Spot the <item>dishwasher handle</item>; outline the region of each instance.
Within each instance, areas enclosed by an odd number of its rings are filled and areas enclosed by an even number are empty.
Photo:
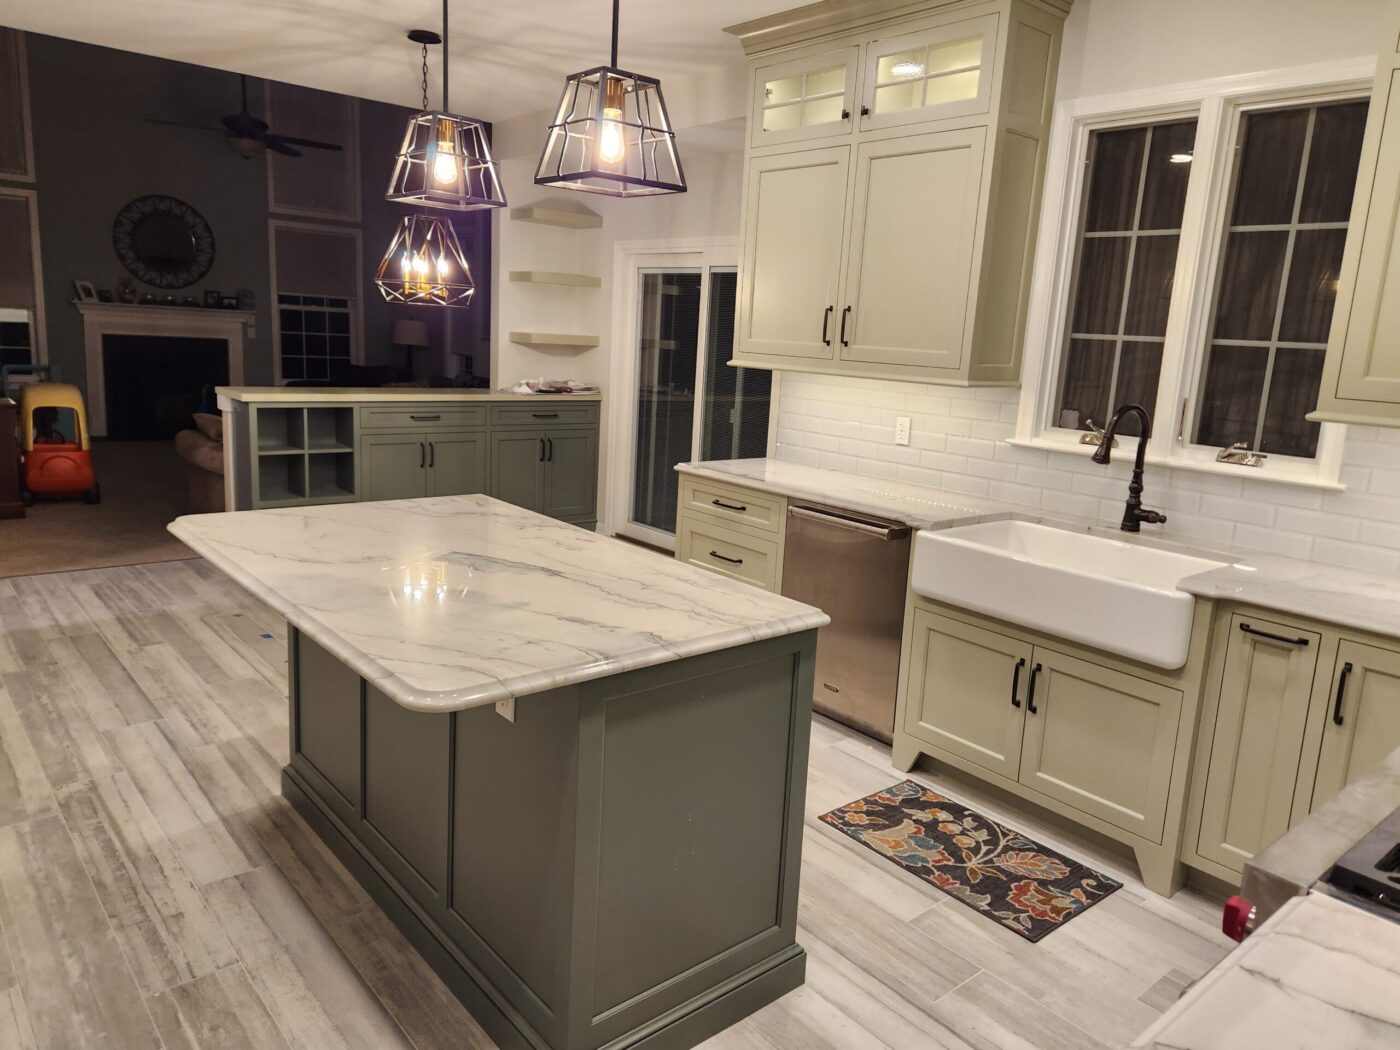
[[[804,507],[790,506],[788,513],[792,516],[814,520],[840,528],[848,529],[878,538],[885,541],[901,538],[909,533],[908,527],[894,526],[879,526],[836,514],[809,509]]]

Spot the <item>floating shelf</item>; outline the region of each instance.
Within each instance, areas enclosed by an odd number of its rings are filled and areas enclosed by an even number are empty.
[[[511,216],[514,220],[538,224],[577,229],[588,229],[601,227],[603,223],[601,216],[591,211],[574,211],[548,207],[543,205],[533,205],[511,209]]]
[[[601,288],[602,284],[601,278],[589,275],[546,271],[517,271],[509,271],[509,278],[512,282],[584,288]]]
[[[538,348],[565,349],[588,349],[597,347],[600,342],[599,337],[586,335],[515,331],[511,331],[508,336],[512,342]]]

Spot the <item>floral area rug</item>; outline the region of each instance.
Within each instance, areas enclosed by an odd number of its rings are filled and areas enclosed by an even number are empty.
[[[1120,883],[928,789],[910,779],[825,814],[819,819],[1034,943],[1121,887]]]

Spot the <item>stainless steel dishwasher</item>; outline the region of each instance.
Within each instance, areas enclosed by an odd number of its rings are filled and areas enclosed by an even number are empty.
[[[783,559],[782,594],[825,610],[832,622],[818,631],[813,708],[864,733],[887,742],[892,740],[911,529],[901,524],[816,504],[796,502],[789,504]]]

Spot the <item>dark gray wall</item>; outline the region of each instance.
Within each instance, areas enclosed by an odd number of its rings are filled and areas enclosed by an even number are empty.
[[[208,220],[216,242],[215,264],[203,282],[172,294],[200,296],[207,287],[230,293],[245,287],[255,292],[258,315],[256,336],[248,343],[244,379],[250,385],[272,382],[275,337],[269,271],[267,168],[265,156],[246,161],[227,148],[218,133],[149,123],[148,118],[212,127],[238,107],[238,78],[235,74],[30,33],[27,37],[32,120],[49,357],[69,381],[86,384],[81,317],[72,304],[74,279],[90,280],[97,288],[114,289],[125,272],[112,249],[111,230],[116,213],[132,199],[149,194],[167,194],[188,202]],[[396,310],[429,321],[435,346],[441,346],[444,309],[390,307],[372,285],[374,269],[405,209],[382,198],[409,109],[360,100],[361,221],[364,262],[361,293],[366,364],[397,363],[402,358],[387,342]],[[250,80],[250,109],[264,114],[262,82]],[[419,372],[443,370],[440,359],[419,354]],[[463,224],[490,222],[488,216],[462,216]],[[479,282],[491,269],[472,260]],[[468,327],[457,321],[459,340]]]

